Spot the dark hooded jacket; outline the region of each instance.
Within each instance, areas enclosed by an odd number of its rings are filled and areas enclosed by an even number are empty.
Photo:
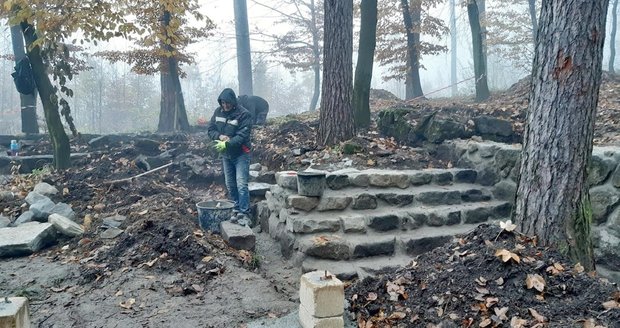
[[[243,153],[249,153],[251,149],[251,131],[253,118],[247,109],[237,104],[237,97],[232,89],[226,88],[221,93],[218,98],[218,102],[220,105],[215,111],[211,119],[208,129],[208,135],[213,140],[219,140],[220,135],[227,135],[230,139],[227,143],[226,155],[233,157],[238,156]],[[228,113],[222,109],[222,102],[230,103],[234,106]]]
[[[255,96],[242,95],[237,98],[239,104],[248,110],[253,117],[255,125],[260,125],[265,124],[266,120],[269,110],[269,103],[261,97]]]

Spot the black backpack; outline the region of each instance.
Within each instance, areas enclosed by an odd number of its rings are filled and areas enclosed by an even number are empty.
[[[33,94],[36,87],[35,84],[31,66],[29,60],[29,59],[26,55],[16,63],[15,70],[16,71],[11,74],[14,80],[15,85],[18,92],[22,94]]]

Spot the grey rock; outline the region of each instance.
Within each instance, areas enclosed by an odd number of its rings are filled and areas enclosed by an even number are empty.
[[[138,155],[134,160],[135,165],[143,170],[148,171],[160,167],[169,163],[169,159],[164,158],[157,156],[152,156]]]
[[[75,212],[73,210],[71,205],[64,203],[60,202],[62,203],[57,203],[52,209],[50,213],[51,214],[55,213],[63,216],[71,220],[75,220],[76,216]]]
[[[613,186],[617,188],[620,188],[620,167],[619,165],[613,173],[611,180]]]
[[[452,211],[448,213],[447,212],[445,223],[447,226],[461,224],[462,219],[461,218],[461,212],[459,211]]]
[[[255,171],[261,171],[262,167],[263,166],[259,163],[254,163],[249,166],[249,168],[250,170]]]
[[[454,238],[451,236],[438,236],[434,237],[426,237],[415,239],[410,239],[405,242],[406,250],[407,254],[414,256],[426,253],[451,241]]]
[[[269,217],[271,214],[271,212],[268,206],[267,201],[261,201],[256,204],[256,211],[255,215],[256,219],[257,222],[254,222],[255,225],[259,225],[261,228],[261,230],[267,232],[268,230],[268,221]]]
[[[438,144],[445,140],[460,139],[468,138],[470,134],[467,132],[464,124],[455,121],[447,120],[442,120],[434,118],[428,123],[425,130],[422,133],[426,140]]]
[[[495,158],[495,164],[498,169],[503,170],[507,168],[510,169],[516,166],[521,160],[521,150],[517,148],[502,148],[497,151]]]
[[[437,227],[442,226],[446,223],[446,218],[442,215],[439,213],[430,213],[427,218],[426,224],[429,226],[433,227]]]
[[[367,226],[375,230],[380,231],[387,231],[392,230],[399,229],[401,224],[400,219],[397,215],[389,214],[385,215],[373,216],[368,218]]]
[[[484,186],[492,186],[499,182],[501,179],[499,172],[494,166],[485,166],[480,170],[478,171],[477,182],[478,183]]]
[[[495,185],[492,192],[494,197],[499,200],[509,201],[510,202],[514,202],[515,200],[517,189],[517,184],[511,180],[504,179]]]
[[[98,137],[97,137],[90,140],[89,141],[88,143],[90,147],[97,148],[105,146],[109,144],[110,142],[110,137],[106,135]]]
[[[620,271],[620,238],[611,234],[606,229],[593,229],[593,243],[595,246],[595,257],[598,262],[603,263],[610,269],[616,271]]]
[[[430,183],[432,179],[432,174],[424,172],[418,172],[411,174],[409,177],[410,183],[415,186],[425,185]]]
[[[134,146],[138,151],[149,154],[155,154],[160,152],[159,148],[161,144],[157,141],[150,139],[145,138],[141,138],[134,141]]]
[[[391,186],[391,178],[389,174],[375,173],[373,173],[369,175],[369,185],[382,188],[389,187]]]
[[[0,201],[10,201],[14,199],[15,197],[14,193],[10,191],[0,191]]]
[[[253,170],[249,171],[249,175],[250,179],[251,182],[255,182],[258,177],[260,173],[257,171],[251,171]]]
[[[593,216],[593,220],[595,224],[601,224],[606,222],[608,216],[616,205],[620,202],[620,193],[614,188],[610,186],[598,186],[590,189],[590,197],[592,205]]]
[[[326,177],[326,183],[329,188],[333,190],[339,190],[347,187],[350,185],[349,178],[347,175],[341,174],[328,174]]]
[[[340,219],[342,223],[343,227],[345,233],[366,233],[367,229],[366,224],[366,218],[362,215],[350,214],[352,215],[341,216]]]
[[[395,250],[395,237],[384,237],[382,238],[370,238],[353,246],[353,251],[352,258],[357,258],[374,256],[381,255],[392,255]]]
[[[52,202],[49,198],[41,200],[36,203],[31,205],[29,209],[34,215],[33,219],[42,222],[46,222],[52,210],[55,206],[54,202]]]
[[[405,228],[410,229],[417,229],[426,224],[428,220],[428,218],[426,214],[422,213],[408,213],[407,216],[406,221],[404,224]]]
[[[280,187],[292,190],[297,191],[297,172],[293,171],[280,171],[282,172],[278,172],[275,174],[276,180],[276,182]]]
[[[112,228],[119,228],[126,219],[126,216],[120,215],[116,215],[108,217],[107,217],[102,220],[102,225],[103,227]]]
[[[304,241],[301,248],[306,255],[318,258],[338,260],[348,260],[351,255],[351,250],[348,242],[340,237],[333,235],[326,235],[319,238],[310,239]]]
[[[496,206],[492,208],[493,217],[496,219],[506,219],[511,217],[513,208],[513,204],[511,202],[507,202]]]
[[[265,196],[266,192],[270,190],[272,185],[265,183],[254,182],[250,182],[249,184],[248,182],[248,187],[250,195],[253,196],[261,197]]]
[[[257,178],[256,177],[256,182],[272,184],[276,184],[275,172],[271,171],[266,171],[268,172],[260,172]]]
[[[347,208],[351,202],[352,202],[353,198],[348,196],[322,196],[316,209],[320,211],[343,210]]]
[[[35,204],[36,203],[45,199],[49,199],[48,197],[41,194],[33,191],[34,192],[29,192],[25,199],[28,204],[31,205]]]
[[[503,141],[504,140],[510,140],[514,133],[511,122],[506,120],[500,119],[490,116],[483,115],[474,118],[475,129],[478,134],[489,138],[493,140]]]
[[[599,155],[598,156],[593,154],[590,166],[588,172],[588,182],[590,186],[595,186],[600,184],[606,180],[615,168],[617,164],[613,158],[603,156]]]
[[[480,207],[481,208],[469,209],[463,211],[463,215],[464,223],[469,224],[476,224],[480,223],[485,222],[494,218],[494,215],[490,208]]]
[[[468,190],[463,190],[461,193],[461,197],[462,201],[467,202],[477,202],[488,201],[492,198],[490,194],[479,189],[466,189]]]
[[[58,193],[58,191],[55,187],[50,185],[50,184],[44,182],[40,182],[34,187],[33,191],[45,196],[54,195]]]
[[[4,228],[9,226],[11,224],[11,220],[7,217],[3,216],[5,215],[0,215],[0,228]]]
[[[424,204],[431,205],[450,205],[457,204],[461,203],[461,192],[454,190],[450,191],[428,191],[420,193],[414,197],[417,201]]]
[[[457,170],[457,171],[453,173],[454,177],[454,182],[459,183],[475,183],[475,182],[477,178],[477,171],[476,171],[472,169],[463,169],[461,170]]]
[[[451,185],[453,180],[453,174],[450,172],[437,172],[433,174],[432,178],[432,182],[438,185]]]
[[[408,205],[412,203],[414,198],[413,195],[409,194],[384,193],[379,193],[376,197],[384,201],[390,205],[400,207]]]
[[[15,226],[17,226],[25,223],[30,222],[34,219],[34,213],[30,211],[25,211],[17,218],[13,224]]]
[[[358,187],[368,187],[370,182],[370,179],[368,174],[362,173],[356,173],[358,174],[353,174],[349,176],[349,180],[352,185]]]
[[[105,239],[113,239],[117,237],[124,232],[123,231],[123,230],[113,227],[111,227],[100,233],[100,238]]]
[[[478,155],[482,158],[491,158],[495,156],[495,154],[499,148],[497,145],[493,145],[481,144],[478,149]]]
[[[53,213],[49,217],[49,222],[61,233],[67,236],[72,237],[79,236],[84,233],[84,228],[80,225],[65,217],[61,215]]]
[[[27,224],[11,228],[4,228],[0,229],[0,258],[5,257],[23,256],[31,254],[38,251],[43,248],[56,242],[56,232],[51,223],[40,223],[32,222],[32,224]]]
[[[377,208],[377,203],[376,196],[370,194],[364,193],[363,193],[359,195],[353,200],[352,209],[358,210],[373,209]]]
[[[286,221],[287,229],[288,231],[296,233],[306,233],[329,232],[336,232],[340,230],[341,226],[341,222],[339,218],[330,218],[326,217],[318,218],[308,218],[302,215],[293,215]]]
[[[292,195],[287,197],[287,205],[293,208],[302,210],[307,212],[312,210],[318,206],[319,202],[319,197],[312,197],[296,195]]]
[[[255,248],[256,238],[255,234],[249,227],[245,226],[241,226],[237,224],[228,221],[224,221],[220,223],[220,229],[223,239],[232,247],[236,249],[243,250],[252,250]]]

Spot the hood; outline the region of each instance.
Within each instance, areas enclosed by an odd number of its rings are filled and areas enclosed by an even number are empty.
[[[231,103],[235,108],[237,104],[237,98],[233,90],[229,88],[227,88],[222,91],[218,97],[218,102],[221,107],[222,101],[229,103]]]

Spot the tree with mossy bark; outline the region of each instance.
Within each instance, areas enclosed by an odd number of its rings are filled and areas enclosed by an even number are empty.
[[[521,232],[530,235],[536,235],[539,246],[554,246],[587,269],[594,269],[594,263],[591,236],[592,211],[587,181],[587,168],[591,160],[594,126],[601,78],[606,16],[609,0],[549,0],[542,3],[532,76],[529,102],[515,212],[516,221]]]
[[[8,18],[10,26],[19,24],[23,33],[27,49],[26,53],[30,60],[36,86],[41,100],[54,154],[54,165],[58,170],[70,167],[70,150],[69,139],[61,120],[61,115],[63,116],[73,134],[77,134],[66,97],[72,97],[73,91],[65,85],[74,75],[69,58],[69,47],[65,44],[79,32],[79,39],[74,39],[73,42],[87,43],[107,40],[133,28],[131,25],[125,25],[123,15],[118,12],[115,1],[95,0],[5,0],[0,10],[0,17]]]
[[[353,101],[354,119],[356,128],[366,128],[370,126],[370,121],[371,117],[369,100],[373,69],[374,57],[376,42],[377,14],[377,0],[362,0],[360,6],[361,16],[358,58],[355,71],[353,95]]]

